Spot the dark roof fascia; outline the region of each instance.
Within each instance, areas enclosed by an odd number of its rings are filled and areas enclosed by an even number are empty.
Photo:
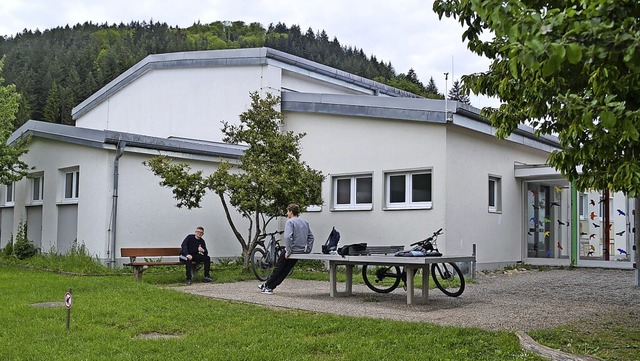
[[[381,94],[392,97],[422,98],[417,95],[352,74],[280,51],[265,47],[259,48],[232,49],[154,54],[148,56],[124,72],[88,98],[72,109],[72,119],[77,119],[129,84],[149,71],[157,69],[202,68],[226,66],[268,65],[271,60],[282,63],[301,69],[300,74],[311,72],[326,76],[347,83],[356,85],[364,89],[368,89],[377,95]]]
[[[103,130],[97,130],[57,124],[41,121],[30,120],[14,132],[8,140],[9,145],[13,143],[22,136],[28,136],[48,139],[97,148],[105,148],[106,144],[116,145],[121,141],[126,142],[126,146],[146,149],[166,151],[197,155],[237,159],[241,157],[246,147],[215,142],[202,142],[160,138],[137,134]]]

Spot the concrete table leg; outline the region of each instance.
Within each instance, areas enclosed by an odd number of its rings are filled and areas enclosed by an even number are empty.
[[[420,296],[415,296],[415,285],[414,278],[417,272],[418,268],[409,267],[405,267],[406,274],[407,298],[407,304],[411,305],[414,304],[422,304],[427,302],[428,298],[428,292],[429,278],[428,267],[421,267],[423,272],[422,281],[422,292]]]
[[[414,303],[414,281],[415,269],[414,269],[410,267],[405,267],[406,274],[407,298],[407,305],[408,303],[410,305]]]
[[[344,296],[348,296],[352,295],[353,269],[355,265],[346,265],[346,276],[345,291],[337,291],[337,264],[330,262],[329,272],[330,280],[330,296],[333,297]]]

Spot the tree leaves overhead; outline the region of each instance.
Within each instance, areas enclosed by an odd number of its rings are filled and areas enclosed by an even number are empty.
[[[462,40],[467,42],[469,49],[492,60],[489,71],[461,77],[465,86],[475,93],[498,97],[505,103],[498,109],[483,109],[483,113],[497,129],[497,136],[507,137],[519,124],[528,123],[534,126],[538,134],[556,134],[564,149],[551,154],[548,162],[581,189],[607,189],[626,192],[630,197],[640,193],[640,27],[640,2],[633,0],[543,1],[463,0],[435,0],[433,10],[441,16],[456,18],[464,28]]]
[[[270,25],[266,30],[260,23],[229,22],[197,23],[187,28],[170,27],[165,23],[151,21],[117,25],[95,24],[89,22],[42,31],[26,30],[11,37],[0,37],[0,57],[6,56],[5,78],[9,84],[14,84],[22,99],[17,117],[17,126],[29,119],[45,120],[56,123],[73,124],[71,109],[75,106],[149,54],[202,50],[228,49],[266,46],[349,72],[366,78],[373,79],[424,96],[423,87],[413,69],[407,74],[396,75],[391,63],[379,61],[374,55],[367,56],[362,49],[341,45],[337,38],[330,40],[325,31],[314,32],[310,27],[304,34],[297,25],[289,27],[284,24]]]

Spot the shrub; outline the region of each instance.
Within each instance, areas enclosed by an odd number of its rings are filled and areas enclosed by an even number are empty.
[[[2,252],[4,257],[9,257],[13,255],[13,236],[11,236],[11,237],[8,244],[3,248]]]
[[[20,260],[32,257],[39,251],[27,237],[27,227],[26,223],[21,222],[18,229],[15,242],[13,245],[13,254]]]

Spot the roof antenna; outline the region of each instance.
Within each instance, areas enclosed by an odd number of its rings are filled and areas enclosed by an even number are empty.
[[[446,123],[450,123],[451,121],[448,116],[448,109],[447,94],[448,82],[447,84],[449,72],[445,72],[444,74],[445,78],[445,90],[444,94],[445,106],[445,121]]]

